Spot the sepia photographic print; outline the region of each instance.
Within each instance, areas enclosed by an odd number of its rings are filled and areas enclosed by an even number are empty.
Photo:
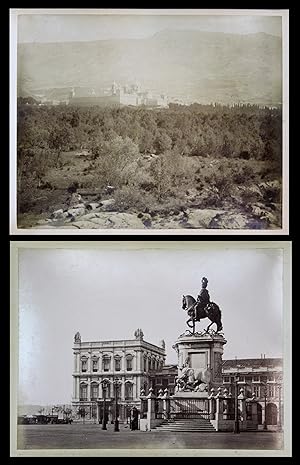
[[[11,456],[228,456],[291,456],[291,246],[290,242],[150,241],[91,241],[87,242],[41,241],[11,242]]]
[[[288,233],[288,57],[288,10],[189,10],[181,9],[159,10],[11,9],[11,232],[18,234],[73,234],[90,233],[117,234],[121,233],[164,234],[174,233],[203,234],[241,233],[268,234]]]

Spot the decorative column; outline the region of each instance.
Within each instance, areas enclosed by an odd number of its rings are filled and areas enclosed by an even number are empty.
[[[124,401],[125,401],[125,378],[123,375],[122,379],[121,390],[121,400]]]
[[[246,406],[245,402],[244,389],[242,388],[240,388],[240,393],[238,396],[238,403],[240,414],[240,420],[243,428],[246,428]]]
[[[152,424],[153,426],[153,421],[155,418],[155,400],[156,398],[153,392],[153,388],[149,388],[149,393],[147,397],[148,401],[148,407],[147,416],[148,428],[151,429]]]
[[[227,420],[229,416],[229,412],[228,397],[228,390],[226,387],[224,390],[223,408],[223,419],[226,420]]]
[[[77,399],[76,398],[76,379],[74,375],[73,377],[73,400]]]
[[[215,395],[216,403],[216,421],[217,419],[216,429],[218,432],[219,428],[219,421],[223,419],[223,397],[221,392],[222,390],[220,386],[217,390],[218,392],[216,396]]]
[[[75,368],[76,373],[79,373],[80,369],[80,353],[78,352],[76,352],[76,370]]]
[[[96,406],[96,423],[99,424],[99,417],[100,419],[99,411],[100,407],[97,401]]]
[[[148,402],[145,394],[145,390],[143,389],[141,390],[140,399],[141,400],[140,407],[140,418],[143,419],[147,416],[147,407],[146,403]]]
[[[208,395],[209,405],[209,410],[210,414],[209,415],[210,419],[215,420],[216,407],[215,394],[215,389],[213,388],[211,388],[210,392],[211,392],[209,396]]]
[[[87,391],[87,400],[90,401],[91,401],[91,389],[90,382],[91,382],[90,378],[88,378]]]
[[[164,420],[165,420],[169,419],[170,411],[170,398],[168,389],[167,388],[164,390],[164,394],[162,398],[163,400],[163,416]]]
[[[80,400],[79,399],[80,390],[79,383],[80,385],[80,380],[79,376],[77,377],[76,378],[76,399]]]
[[[158,401],[159,399],[158,405],[158,409],[157,414],[158,412],[158,418],[163,418],[163,400],[164,392],[161,388],[158,393]]]

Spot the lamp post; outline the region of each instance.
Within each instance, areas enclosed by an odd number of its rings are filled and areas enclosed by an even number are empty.
[[[114,430],[115,432],[119,432],[120,431],[119,428],[118,411],[118,390],[120,383],[120,381],[117,377],[114,381],[115,391],[115,415]]]
[[[106,427],[107,422],[106,413],[106,390],[108,381],[105,378],[102,382],[103,398],[103,417],[102,426],[102,430],[107,430],[107,425]]]
[[[235,415],[234,430],[234,434],[238,434],[240,433],[239,422],[238,402],[238,384],[239,378],[237,375],[235,378]]]

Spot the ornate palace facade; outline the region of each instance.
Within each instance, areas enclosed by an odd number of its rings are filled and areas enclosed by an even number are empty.
[[[130,410],[133,406],[139,407],[141,389],[149,389],[150,374],[161,371],[165,362],[165,345],[162,340],[161,348],[143,340],[143,331],[139,329],[134,332],[135,339],[129,340],[86,342],[82,342],[79,332],[75,336],[73,348],[74,360],[73,383],[73,394],[72,403],[75,419],[82,419],[96,422],[101,421],[103,413],[103,405],[105,400],[110,419],[114,417],[114,403],[116,388],[118,392],[119,416],[121,420],[128,418]]]
[[[249,397],[253,394],[258,402],[258,423],[262,425],[266,422],[269,427],[277,425],[282,427],[283,419],[283,367],[281,358],[268,358],[263,357],[256,359],[243,359],[225,360],[222,367],[223,375],[223,385],[235,396],[235,387],[237,382],[239,388],[243,387],[246,396]]]

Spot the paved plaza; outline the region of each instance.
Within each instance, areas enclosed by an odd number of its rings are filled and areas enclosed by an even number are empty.
[[[115,432],[113,425],[109,424],[107,431],[102,430],[101,425],[95,424],[81,424],[61,425],[18,425],[18,449],[30,450],[35,449],[186,449],[221,449],[278,450],[283,449],[283,434],[272,432],[244,432],[236,434],[226,432],[210,433],[179,433],[155,431],[146,432],[138,431],[132,431],[127,427],[120,425],[120,432]]]

